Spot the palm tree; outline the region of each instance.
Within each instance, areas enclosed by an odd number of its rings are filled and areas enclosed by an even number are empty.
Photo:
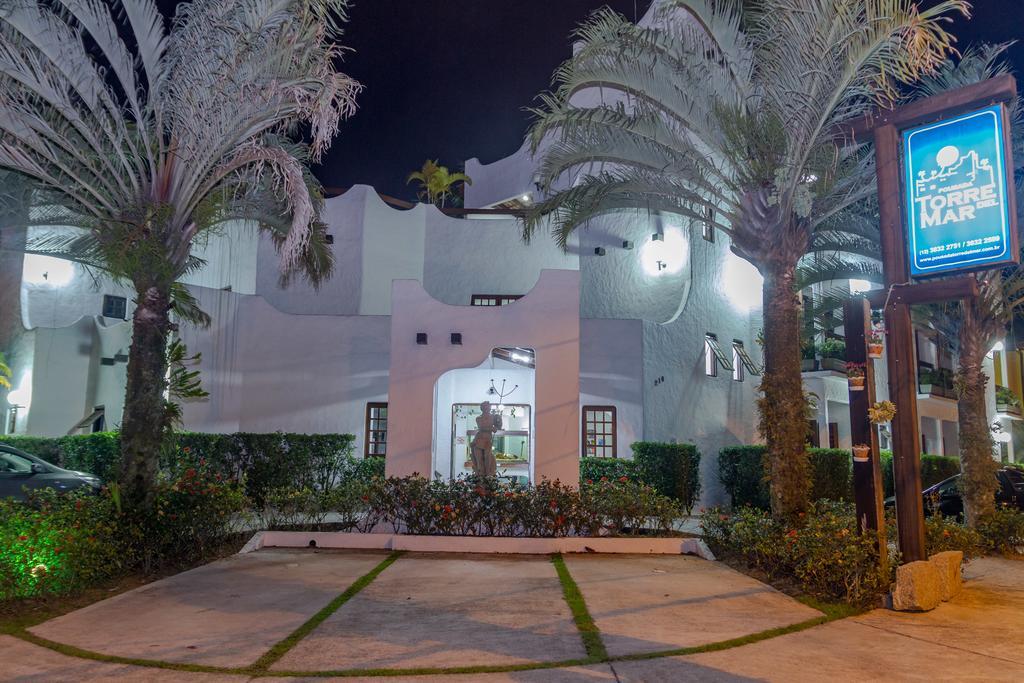
[[[10,389],[11,387],[12,372],[9,366],[7,365],[5,355],[0,351],[0,389]]]
[[[459,182],[471,185],[472,181],[469,176],[462,172],[451,173],[446,166],[439,165],[437,161],[427,159],[420,170],[410,173],[407,179],[407,184],[416,180],[420,184],[419,197],[442,208],[445,206],[447,198],[451,196],[453,186]]]
[[[966,522],[973,526],[984,516],[994,511],[997,482],[994,474],[999,465],[993,457],[994,446],[986,406],[986,386],[989,380],[984,371],[984,358],[996,342],[1003,339],[1013,319],[1024,307],[1024,267],[1016,266],[977,273],[979,296],[973,300],[939,307],[931,307],[929,319],[946,337],[955,341],[958,353],[958,368],[955,383],[958,399],[959,446]],[[922,80],[915,89],[915,96],[926,97],[982,81],[1008,72],[1008,68],[1000,59],[1007,45],[985,45],[966,50],[959,62],[948,61],[934,74]],[[1024,106],[1018,98],[1010,105],[1010,115],[1013,122],[1013,157],[1019,171],[1024,163]],[[1018,211],[1024,201],[1024,188],[1017,183]]]
[[[913,81],[942,63],[954,39],[940,27],[947,13],[968,11],[966,0],[943,0],[924,10],[908,0],[665,0],[650,26],[637,26],[610,10],[599,10],[576,32],[577,52],[554,73],[554,92],[543,96],[530,137],[534,154],[544,147],[539,181],[550,195],[525,218],[524,235],[527,239],[551,217],[554,235],[564,244],[572,232],[595,216],[614,211],[666,211],[701,222],[707,220],[729,237],[733,251],[756,266],[764,278],[763,296],[765,371],[761,387],[761,430],[768,443],[772,507],[776,515],[791,516],[807,507],[804,409],[800,368],[800,307],[796,290],[798,262],[816,246],[826,251],[848,242],[841,217],[846,209],[874,193],[874,162],[865,145],[843,145],[841,127],[896,97],[897,83]],[[569,188],[553,191],[555,183],[577,173]],[[571,101],[585,89],[594,105]]]
[[[168,30],[153,0],[114,0],[110,2],[10,0],[0,8],[0,167],[19,173],[34,185],[32,224],[74,227],[74,234],[53,230],[29,249],[73,259],[134,288],[135,301],[121,437],[123,461],[121,476],[125,495],[147,505],[168,417],[163,396],[167,383],[169,334],[173,331],[172,310],[194,320],[198,311],[177,280],[202,263],[192,253],[193,246],[228,220],[250,221],[271,236],[280,253],[282,281],[299,274],[317,284],[330,275],[333,260],[325,245],[321,190],[308,167],[329,145],[342,119],[353,113],[359,85],[334,67],[343,50],[336,43],[347,0],[197,0],[180,4]],[[292,138],[307,129],[311,142],[303,145]]]

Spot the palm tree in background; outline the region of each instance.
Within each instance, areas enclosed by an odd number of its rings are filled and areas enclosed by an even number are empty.
[[[12,372],[10,368],[7,364],[5,355],[0,351],[0,389],[11,389]]]
[[[135,304],[121,435],[123,488],[125,496],[147,505],[169,416],[165,404],[172,311],[185,320],[204,320],[178,279],[203,264],[191,251],[229,220],[249,221],[271,236],[281,256],[281,280],[303,275],[316,285],[329,276],[333,263],[323,235],[321,187],[308,170],[330,144],[341,120],[353,113],[360,85],[334,67],[343,49],[336,45],[348,0],[197,0],[180,4],[168,30],[153,0],[59,1],[9,0],[0,7],[0,167],[15,172],[31,185],[32,206],[23,213],[41,237],[30,241],[28,251],[73,259],[135,289]],[[309,132],[309,144],[295,141],[301,129]]]
[[[979,297],[947,305],[929,307],[926,314],[929,320],[946,338],[954,341],[957,349],[958,365],[955,387],[958,399],[959,447],[966,522],[973,527],[982,517],[995,511],[996,471],[999,465],[993,456],[994,444],[986,406],[986,386],[989,380],[984,371],[984,358],[997,341],[1003,340],[1014,318],[1024,307],[1024,267],[1017,266],[974,273],[978,281]],[[915,96],[928,97],[969,85],[1009,72],[1007,65],[1001,59],[1007,45],[984,45],[966,50],[959,62],[948,61],[934,74],[922,80],[915,88]],[[1018,172],[1024,167],[1024,106],[1019,98],[1009,106],[1013,135],[1013,158]],[[1023,218],[1024,186],[1018,181],[1012,190],[1017,192],[1018,222]]]
[[[709,223],[730,237],[732,251],[757,267],[764,278],[763,298],[765,370],[761,388],[761,431],[768,443],[772,509],[778,516],[790,516],[807,508],[806,419],[800,367],[801,310],[798,295],[798,266],[807,252],[856,253],[863,239],[857,232],[861,223],[845,220],[845,214],[875,193],[874,161],[867,146],[846,144],[841,127],[896,99],[898,84],[913,82],[943,62],[954,39],[941,28],[947,13],[968,11],[966,0],[943,0],[924,10],[909,0],[665,0],[650,26],[637,26],[607,8],[594,13],[576,33],[577,51],[554,75],[554,93],[544,94],[530,136],[534,153],[544,148],[539,181],[549,197],[535,205],[524,221],[526,239],[550,219],[555,236],[564,246],[570,234],[596,216],[619,211],[662,211]]]
[[[419,197],[436,206],[444,208],[449,197],[453,196],[453,188],[455,184],[461,182],[472,186],[472,181],[469,176],[461,172],[451,173],[448,167],[439,165],[437,161],[427,159],[420,170],[410,173],[407,179],[407,184],[414,181],[418,182],[420,188],[417,193]]]

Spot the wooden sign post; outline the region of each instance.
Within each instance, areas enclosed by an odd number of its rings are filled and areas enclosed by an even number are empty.
[[[844,308],[844,328],[848,361],[865,364],[865,385],[863,390],[849,392],[849,406],[852,444],[870,446],[868,462],[860,461],[855,457],[853,463],[853,477],[856,511],[859,532],[872,534],[879,554],[879,560],[883,570],[888,563],[888,544],[884,518],[882,474],[877,430],[868,418],[868,408],[875,403],[875,374],[873,365],[867,353],[866,337],[871,328],[871,308],[867,299],[861,296],[855,296],[846,301]]]
[[[997,119],[996,130],[1002,130],[1001,167],[994,159],[983,162],[973,150],[958,148],[960,129],[948,130],[949,142],[943,142],[940,122],[930,127],[923,125],[945,120],[984,106],[1011,101],[1016,97],[1016,82],[1011,75],[1004,75],[872,116],[851,127],[852,136],[863,138],[870,132],[874,140],[885,289],[870,293],[873,307],[884,309],[887,344],[889,395],[898,410],[893,421],[893,465],[899,544],[904,563],[927,559],[920,466],[920,444],[917,408],[917,367],[910,305],[960,299],[977,295],[975,276],[913,284],[910,276],[923,277],[998,267],[1019,259],[1016,229],[1009,122],[1005,107],[978,113]],[[979,215],[989,216],[995,207],[1005,216],[997,241],[1002,251],[986,250],[987,240],[946,240],[944,229],[953,232],[960,221],[976,223]],[[946,144],[935,154],[940,170],[908,169],[901,165],[901,135],[912,130],[931,145]],[[994,187],[979,189],[973,186],[981,171],[987,172],[994,182],[1008,183],[1009,190],[999,195]],[[851,401],[851,424],[862,421],[862,417]],[[908,226],[913,226],[913,249],[908,251]],[[998,207],[990,200],[992,196],[1003,201]],[[956,173],[967,180],[960,186]],[[971,188],[970,196],[960,187]]]

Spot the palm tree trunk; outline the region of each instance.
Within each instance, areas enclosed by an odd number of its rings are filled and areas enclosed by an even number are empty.
[[[959,370],[958,384],[959,394],[958,406],[959,442],[965,515],[967,524],[973,527],[981,517],[994,511],[997,482],[995,474],[998,464],[993,457],[994,443],[992,438],[987,415],[985,390],[988,379],[981,366],[987,351],[986,338],[973,305],[965,304],[960,333]]]
[[[809,475],[806,448],[807,409],[803,391],[800,361],[800,336],[801,308],[795,289],[795,265],[772,265],[765,269],[763,298],[765,371],[761,385],[762,396],[759,401],[760,429],[768,445],[770,494],[772,511],[776,517],[790,518],[806,510],[808,503]]]
[[[121,483],[126,500],[138,505],[146,506],[150,503],[158,467],[160,451],[166,435],[167,417],[164,394],[167,368],[166,347],[172,325],[169,318],[170,308],[170,284],[137,284],[137,305],[133,317],[132,340],[128,359],[126,393],[121,429],[121,450],[122,458]]]

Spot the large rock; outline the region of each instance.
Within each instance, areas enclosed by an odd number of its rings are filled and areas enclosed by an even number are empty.
[[[929,562],[934,565],[939,574],[941,597],[943,601],[949,600],[960,592],[962,585],[962,577],[961,568],[963,560],[963,551],[944,551],[933,555],[929,558]]]
[[[892,595],[893,609],[900,611],[930,611],[939,605],[942,599],[942,587],[938,569],[929,561],[916,561],[899,566],[896,573],[896,581]]]

